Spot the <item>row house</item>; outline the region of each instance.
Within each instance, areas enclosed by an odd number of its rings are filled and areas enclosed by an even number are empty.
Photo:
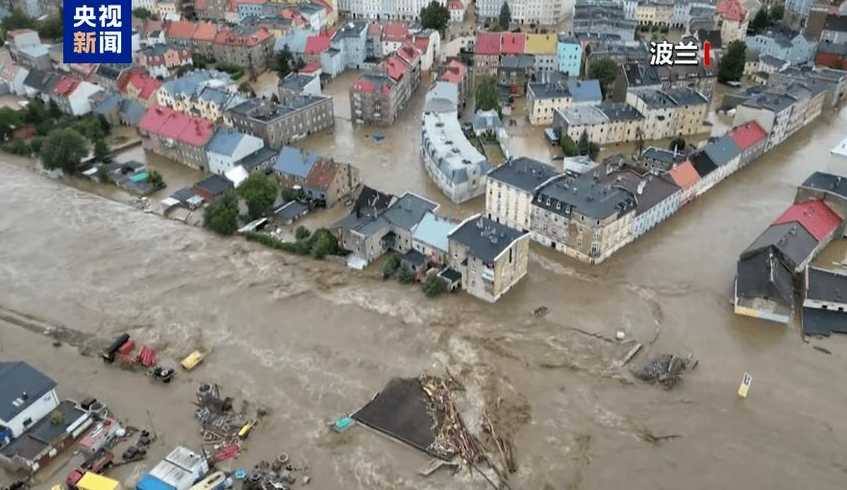
[[[246,68],[248,73],[254,77],[266,70],[272,62],[273,56],[274,38],[267,29],[260,27],[239,26],[219,31],[214,39],[213,50],[214,59],[225,63]]]
[[[768,133],[767,151],[784,141],[789,134],[788,129],[791,123],[792,113],[797,100],[789,95],[781,93],[771,93],[767,92],[758,95],[744,102],[737,106],[733,122],[734,126],[754,120]]]
[[[381,52],[384,56],[392,54],[396,51],[405,43],[410,40],[410,32],[407,24],[402,22],[390,22],[382,25],[381,48]]]
[[[420,64],[420,54],[414,46],[407,44],[402,47],[394,54],[385,59],[377,71],[364,74],[353,85],[350,90],[351,115],[355,123],[365,124],[388,125],[394,122],[399,113],[405,108],[412,94],[420,84],[421,73]]]
[[[492,221],[480,215],[476,215],[465,220],[448,235],[448,261],[451,268],[461,274],[461,284],[463,289],[474,296],[488,302],[496,302],[522,279],[526,275],[529,255],[529,234]]]
[[[726,46],[733,41],[739,40],[744,41],[747,31],[750,18],[746,9],[742,4],[740,0],[720,0],[717,5],[716,10],[718,18],[718,27],[721,32],[722,43]]]
[[[136,100],[145,106],[156,105],[157,103],[159,92],[162,86],[162,82],[148,74],[144,69],[136,67],[122,73],[119,79],[116,87],[118,91],[131,99]]]
[[[303,55],[303,61],[306,63],[321,63],[324,70],[332,74],[332,70],[325,68],[321,58],[326,51],[330,49],[333,32],[328,31],[314,34],[307,37]]]
[[[836,44],[829,42],[821,42],[818,47],[815,59],[815,64],[835,69],[843,70],[847,69],[847,43]]]
[[[449,235],[458,224],[457,222],[429,211],[422,218],[419,223],[415,225],[412,231],[412,248],[416,251],[424,256],[429,263],[439,266],[444,266],[448,264],[449,254]]]
[[[708,191],[715,185],[737,170],[739,166],[742,152],[730,135],[726,134],[705,145],[701,151],[691,155],[690,160],[700,176],[696,192],[698,196]]]
[[[564,21],[571,12],[569,4],[553,0],[512,0],[509,4],[512,15],[511,18],[513,23],[552,26]],[[499,17],[502,2],[495,0],[481,0],[474,2],[476,18],[481,21],[488,20],[496,22]]]
[[[598,80],[581,80],[574,78],[563,79],[559,77],[550,77],[551,79],[542,76],[540,82],[529,83],[527,87],[527,105],[529,121],[534,125],[549,125],[553,123],[555,113],[572,105],[599,105],[602,101],[602,92]]]
[[[628,142],[634,142],[644,138],[643,128],[645,124],[645,117],[633,107],[627,104],[606,102],[597,106],[572,106],[562,110],[557,110],[554,116],[553,128],[567,135],[577,142],[584,132],[589,140],[600,145]]]
[[[557,39],[557,55],[558,71],[571,77],[579,77],[581,72],[583,53],[582,43],[577,39],[573,37],[560,34]]]
[[[586,263],[600,263],[632,240],[631,233],[637,199],[612,175],[607,175],[605,168],[599,167],[576,177],[567,176],[552,180],[540,187],[534,197],[530,222],[532,238],[543,245]]]
[[[696,134],[703,131],[703,124],[708,110],[709,102],[703,95],[691,89],[685,88],[674,88],[667,90],[645,89],[632,89],[627,92],[627,103],[632,106],[643,115],[645,119],[642,129],[644,139],[659,139]]]
[[[226,110],[244,100],[237,91],[237,87],[226,73],[213,70],[194,70],[177,79],[171,80],[163,83],[157,94],[158,104],[175,110],[213,121],[219,121]]]
[[[820,39],[821,44],[829,43],[834,44],[847,44],[847,15],[837,15],[833,14],[826,17],[824,26],[821,32]]]
[[[166,107],[156,106],[148,109],[139,123],[138,129],[144,149],[199,170],[208,171],[208,156],[206,150],[206,146],[215,132],[215,126],[207,120],[189,116]]]
[[[206,148],[209,172],[220,175],[224,175],[252,156],[260,152],[264,147],[264,143],[261,139],[251,135],[242,133],[231,128],[221,127],[215,131]]]
[[[91,97],[102,90],[99,86],[86,81],[82,81],[69,76],[64,76],[58,80],[54,86],[50,99],[55,102],[63,113],[75,116],[81,116],[90,113],[92,109],[90,101]]]
[[[690,160],[686,160],[672,167],[667,174],[681,190],[679,197],[679,206],[681,207],[694,199],[697,195],[698,185],[700,177]]]
[[[682,188],[676,184],[672,178],[666,175],[647,174],[642,176],[628,169],[616,175],[621,177],[621,186],[626,181],[625,176],[630,176],[629,181],[630,191],[636,198],[636,208],[632,221],[630,235],[633,240],[648,232],[667,219],[677,211],[681,205],[683,195]]]
[[[767,143],[767,132],[754,120],[744,123],[731,129],[727,134],[732,138],[736,145],[741,151],[739,167],[743,167],[759,157],[764,153]]]
[[[490,171],[486,177],[485,192],[485,214],[487,218],[515,229],[526,231],[531,229],[532,204],[536,191],[543,185],[552,179],[558,178],[561,174],[557,169],[550,165],[536,160],[522,157],[513,159]]]
[[[333,99],[329,97],[306,95],[297,95],[284,98],[278,103],[257,98],[250,99],[232,107],[228,110],[225,117],[233,126],[241,131],[261,138],[269,147],[276,149],[312,134],[332,128],[334,124],[334,114]]]
[[[498,32],[485,32],[481,31],[476,33],[476,38],[474,46],[474,74],[482,76],[492,76],[496,75],[499,64],[501,49],[500,45],[501,41],[501,34]]]
[[[637,2],[635,13],[635,18],[640,25],[653,26],[671,27],[674,10],[674,2],[663,0],[644,0]]]
[[[552,72],[559,71],[558,56],[558,36],[554,33],[539,34],[527,33],[526,37],[524,53],[534,56],[534,68],[536,73]]]
[[[468,89],[469,79],[467,66],[457,59],[451,59],[443,68],[441,73],[438,78],[438,81],[442,81],[454,84],[458,89],[459,104],[462,105],[468,95],[469,87]]]
[[[573,13],[573,33],[587,33],[606,34],[614,36],[619,40],[626,42],[634,40],[637,23],[634,12],[628,17],[624,9],[624,3],[611,0],[576,0]],[[638,6],[633,3],[632,8]]]
[[[806,38],[805,34],[779,31],[769,31],[767,32],[747,37],[746,42],[747,47],[756,51],[762,56],[771,56],[796,65],[803,64],[813,60],[817,49],[817,43]]]
[[[367,54],[367,49],[368,23],[364,21],[353,21],[346,23],[339,27],[332,39],[331,43],[331,47],[340,53],[341,64],[345,69],[352,70],[358,70],[363,68]]]
[[[302,187],[306,197],[317,206],[329,208],[349,195],[360,186],[359,169],[350,164],[336,161],[329,159],[319,159],[312,167],[306,176]]]
[[[177,46],[183,47],[201,55],[208,57],[214,56],[213,45],[218,33],[218,25],[212,22],[171,21],[167,23],[164,29],[166,41]]]
[[[420,52],[421,60],[421,70],[424,72],[429,72],[440,54],[441,38],[439,31],[428,29],[416,33],[413,37],[412,44]]]
[[[155,77],[170,78],[175,69],[184,66],[191,66],[193,63],[193,57],[191,51],[185,47],[167,44],[157,44],[140,50],[136,60],[139,65],[145,67],[150,74]]]

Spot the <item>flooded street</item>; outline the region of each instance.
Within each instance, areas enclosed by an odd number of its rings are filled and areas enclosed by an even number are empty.
[[[382,281],[376,269],[356,273],[332,262],[319,262],[274,252],[240,239],[225,239],[41,177],[5,153],[0,158],[0,359],[25,359],[57,379],[61,396],[85,390],[142,425],[150,409],[166,444],[199,444],[190,402],[196,382],[213,381],[271,412],[253,436],[237,466],[247,466],[285,451],[310,463],[315,489],[489,489],[479,476],[441,472],[425,480],[414,473],[428,458],[358,427],[342,436],[329,434],[324,424],[361,406],[393,376],[415,376],[425,370],[443,374],[446,366],[484,394],[496,388],[513,417],[518,472],[509,479],[513,489],[654,489],[659,488],[842,489],[847,478],[847,422],[842,415],[847,402],[847,339],[837,336],[804,344],[796,322],[787,327],[734,316],[727,297],[738,254],[790,203],[797,185],[814,169],[847,174],[847,161],[828,154],[847,129],[847,109],[827,114],[601,265],[589,267],[533,245],[529,273],[500,303],[490,305],[461,294],[428,301],[418,289]],[[344,80],[336,80],[327,89],[337,98],[335,132],[309,138],[300,146],[358,165],[364,182],[394,193],[410,190],[443,203],[443,211],[459,216],[482,210],[481,198],[460,207],[448,203],[426,176],[416,153],[422,98],[417,96],[397,125],[381,130],[387,138],[380,144],[372,140],[373,128],[352,128]],[[207,362],[169,387],[155,386],[141,376],[105,366],[69,345],[54,349],[31,325],[62,326],[79,332],[78,346],[123,332],[163,349],[163,355],[174,360],[198,347],[213,350]],[[627,372],[612,367],[632,346],[611,341],[618,329],[646,346],[633,366],[660,352],[693,353],[700,365],[672,392],[634,382]],[[512,132],[512,153],[547,160],[551,148],[525,122]],[[745,370],[754,377],[750,398],[742,401],[734,393]],[[174,172],[169,192],[195,176]],[[551,311],[541,320],[530,313],[542,304]],[[674,434],[681,437],[656,443],[650,437]],[[826,346],[832,356],[813,350],[812,345]]]

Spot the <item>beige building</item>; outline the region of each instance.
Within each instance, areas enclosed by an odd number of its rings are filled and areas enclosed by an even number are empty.
[[[602,103],[602,93],[599,82],[595,80],[584,80],[570,79],[558,74],[554,75],[542,75],[540,82],[527,83],[527,107],[530,123],[534,125],[551,125],[554,120],[554,116],[557,110],[561,110],[573,105],[598,105]]]
[[[649,0],[647,1],[638,3],[635,10],[635,15],[636,19],[640,25],[655,26],[670,26],[673,14],[674,5],[674,1]]]
[[[696,134],[702,132],[709,105],[708,100],[700,93],[692,89],[679,87],[666,90],[660,90],[648,88],[637,88],[628,90],[626,98],[627,102],[642,114],[645,119],[642,129],[644,140],[651,140]]]
[[[573,106],[556,112],[554,116],[553,127],[566,134],[575,141],[579,139],[586,132],[589,140],[600,145],[637,141],[640,135],[643,135],[644,116],[632,106],[622,103],[604,103],[597,106]]]
[[[510,161],[496,168],[489,173],[486,180],[486,188],[485,211],[487,217],[496,222],[519,230],[528,231],[532,227],[530,222],[533,197],[536,190],[541,186],[552,179],[562,174],[558,169],[539,161],[527,158],[519,158]]]
[[[482,216],[477,215],[467,219],[454,229],[448,236],[449,261],[450,267],[460,273],[462,288],[470,294],[489,302],[496,302],[526,275],[529,252],[529,234],[498,223]]]

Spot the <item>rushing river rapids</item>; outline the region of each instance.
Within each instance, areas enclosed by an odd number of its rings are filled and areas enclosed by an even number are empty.
[[[509,482],[514,489],[610,488],[843,488],[847,477],[847,424],[842,414],[847,403],[845,339],[810,340],[833,351],[826,356],[802,341],[797,324],[784,327],[732,316],[727,297],[736,257],[791,200],[796,185],[815,169],[847,174],[847,163],[828,154],[847,129],[847,110],[823,117],[600,266],[588,267],[534,246],[528,276],[499,303],[490,306],[460,294],[430,302],[417,290],[381,280],[374,272],[352,272],[335,263],[303,260],[236,239],[225,239],[41,177],[7,154],[0,157],[0,359],[26,359],[56,377],[62,388],[93,391],[119,411],[144,420],[148,409],[155,411],[157,428],[170,445],[198,438],[190,419],[190,385],[169,391],[148,385],[123,372],[104,368],[76,352],[125,330],[174,357],[199,346],[213,351],[203,369],[184,377],[187,382],[215,380],[272,411],[245,458],[246,464],[285,450],[309,460],[315,488],[488,488],[478,475],[438,473],[425,481],[414,474],[427,460],[414,452],[363,430],[335,439],[322,424],[363,404],[393,376],[415,376],[425,370],[458,372],[483,399],[495,392],[510,407],[519,469]],[[694,353],[701,365],[673,392],[633,383],[627,371],[612,367],[630,347],[611,340],[618,329],[646,346],[634,363],[660,352]],[[739,401],[734,392],[745,370],[755,377],[749,400]],[[66,347],[53,349],[40,334],[60,331]],[[680,437],[655,444],[649,436],[677,433]],[[550,309],[542,319],[530,314],[541,305]],[[377,151],[391,151],[391,141]]]

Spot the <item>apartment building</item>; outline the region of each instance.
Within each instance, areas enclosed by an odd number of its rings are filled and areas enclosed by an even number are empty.
[[[667,90],[658,90],[650,88],[637,88],[627,91],[627,103],[633,107],[644,116],[645,120],[642,129],[643,137],[648,140],[670,138],[694,134],[702,132],[709,104],[708,100],[701,94],[688,88],[674,88]]]
[[[293,95],[277,103],[259,98],[252,98],[230,108],[226,114],[227,120],[237,129],[260,138],[271,148],[276,149],[315,133],[334,127],[334,112],[333,99],[329,97],[306,95]]]
[[[200,118],[190,116],[165,107],[158,106],[149,108],[139,122],[138,129],[144,149],[199,170],[208,171],[208,158],[206,150],[206,145],[215,133],[215,127],[210,121]]]
[[[528,158],[521,157],[511,160],[489,172],[486,178],[485,216],[494,221],[518,230],[527,231],[531,230],[532,203],[537,189],[549,181],[561,175],[559,171],[550,165]]]

